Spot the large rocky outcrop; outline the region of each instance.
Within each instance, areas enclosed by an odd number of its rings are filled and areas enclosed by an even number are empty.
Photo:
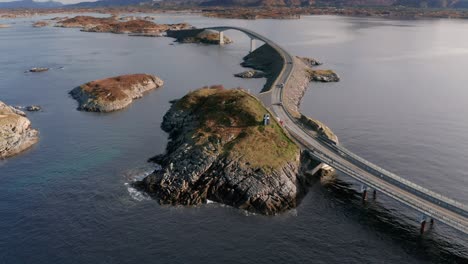
[[[96,112],[110,112],[124,108],[130,104],[134,99],[143,97],[144,92],[163,86],[163,81],[159,78],[155,76],[147,74],[132,74],[130,75],[125,75],[98,80],[87,83],[75,88],[70,92],[71,96],[79,102],[78,110],[82,110]]]
[[[197,29],[185,29],[181,30],[169,30],[166,32],[168,37],[175,38],[177,42],[184,43],[200,43],[218,45],[220,42],[220,36],[219,32],[211,30]],[[229,37],[223,35],[224,44],[229,44],[233,42]]]
[[[38,142],[38,131],[31,128],[31,123],[26,117],[25,113],[7,105],[0,101],[0,159],[9,157],[17,154],[27,149]]]
[[[134,185],[152,194],[161,204],[197,205],[211,200],[247,210],[264,214],[273,214],[293,208],[297,206],[306,189],[305,179],[300,172],[301,165],[299,149],[286,135],[274,119],[269,126],[262,126],[262,118],[267,111],[257,99],[242,90],[225,90],[221,87],[196,90],[174,103],[164,117],[162,128],[170,134],[170,140],[165,154],[156,156],[152,160],[160,164],[161,168]]]

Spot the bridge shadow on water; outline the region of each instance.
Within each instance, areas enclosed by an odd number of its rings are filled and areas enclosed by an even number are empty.
[[[423,261],[427,261],[435,263],[468,263],[468,254],[466,251],[466,238],[454,238],[451,236],[445,236],[438,231],[444,232],[449,231],[450,235],[454,234],[450,228],[445,226],[439,228],[437,222],[432,226],[428,223],[424,234],[420,234],[420,227],[417,215],[411,216],[412,212],[399,204],[395,205],[387,201],[390,199],[378,193],[375,200],[370,192],[366,201],[362,199],[362,194],[356,190],[356,185],[344,181],[338,178],[326,180],[315,178],[310,181],[311,186],[316,184],[320,184],[324,195],[337,207],[342,209],[346,217],[355,221],[369,229],[376,231],[386,239],[390,240],[398,244],[409,254],[415,256]],[[457,236],[465,236],[454,231]]]

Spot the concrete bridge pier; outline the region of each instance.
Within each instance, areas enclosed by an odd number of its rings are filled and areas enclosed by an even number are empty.
[[[366,201],[367,199],[367,189],[368,189],[366,185],[361,185],[362,201]]]
[[[426,216],[424,214],[421,216],[420,225],[420,234],[423,234],[425,230],[426,222]]]
[[[224,45],[224,33],[223,31],[219,31],[219,45]]]
[[[254,38],[250,38],[250,53],[254,51],[256,48],[256,39]]]

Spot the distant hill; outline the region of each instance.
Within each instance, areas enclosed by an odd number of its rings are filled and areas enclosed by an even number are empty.
[[[75,4],[67,5],[67,7],[101,7],[120,6],[125,6],[138,5],[141,3],[148,2],[152,0],[98,0],[100,1],[92,2],[82,2]]]
[[[42,2],[36,2],[32,0],[23,0],[21,1],[1,2],[0,3],[0,8],[8,9],[23,8],[52,8],[64,6],[61,2],[52,1]]]
[[[397,6],[416,7],[449,8],[468,8],[468,0],[162,0],[154,5],[163,6],[172,6],[183,5],[187,6],[194,5],[210,7],[210,6],[229,7],[277,7],[322,6],[333,6],[337,7],[344,6],[348,7],[371,6]]]
[[[202,6],[249,6],[253,7],[256,6],[265,6],[288,7],[297,6],[295,7],[304,6],[309,6],[314,4],[315,0],[207,0],[205,1],[201,1],[200,4]]]

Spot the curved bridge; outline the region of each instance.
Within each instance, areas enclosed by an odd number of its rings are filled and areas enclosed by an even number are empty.
[[[325,138],[311,134],[291,114],[282,103],[283,91],[292,85],[289,81],[295,66],[295,61],[292,55],[286,51],[277,44],[265,37],[248,29],[237,27],[221,26],[223,27],[210,27],[204,29],[215,30],[221,32],[232,29],[243,32],[253,40],[257,39],[262,41],[277,51],[283,59],[283,68],[269,91],[261,94],[262,97],[269,96],[268,100],[263,100],[275,116],[285,121],[284,127],[300,146],[312,156],[318,160],[355,179],[363,184],[363,192],[369,187],[379,191],[400,202],[418,211],[422,214],[421,224],[422,232],[426,221],[426,217],[440,221],[468,235],[468,207],[452,199],[429,190],[394,174],[360,157],[349,150]],[[222,39],[222,33],[219,38]]]

